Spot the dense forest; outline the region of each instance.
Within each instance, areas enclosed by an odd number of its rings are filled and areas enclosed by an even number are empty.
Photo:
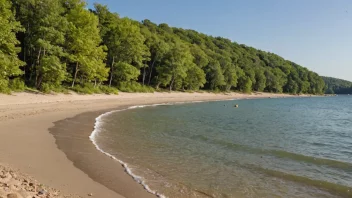
[[[195,91],[200,89],[216,91],[236,91],[247,92],[258,91],[299,94],[303,93],[316,94],[321,94],[325,92],[325,85],[323,79],[317,74],[297,64],[287,60],[277,55],[234,42],[226,38],[209,36],[195,31],[171,27],[167,24],[156,24],[147,19],[140,22],[120,17],[117,13],[113,13],[105,6],[96,3],[94,9],[89,10],[85,1],[81,0],[0,0],[0,92],[20,91],[27,87],[36,89],[45,92],[65,90],[69,89],[86,93],[116,93],[117,90],[131,92],[144,92],[158,90],[168,90]]]
[[[327,88],[326,89],[326,93],[329,94],[352,94],[352,82],[340,79],[329,77],[324,77],[324,76],[322,77],[325,82]]]

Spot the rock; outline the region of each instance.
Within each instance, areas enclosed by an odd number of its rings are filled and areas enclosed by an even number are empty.
[[[91,193],[89,193],[88,196],[93,196],[93,194]]]
[[[20,197],[16,195],[18,194],[10,193],[12,194],[8,194],[7,197],[8,198],[18,198]]]
[[[40,190],[38,193],[38,195],[43,195],[47,193],[45,190]]]
[[[29,186],[34,186],[34,184],[33,183],[29,183]]]

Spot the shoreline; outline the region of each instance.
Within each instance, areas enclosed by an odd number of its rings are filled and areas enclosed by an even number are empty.
[[[96,197],[154,197],[156,196],[146,192],[142,186],[136,182],[126,173],[121,164],[111,159],[96,149],[89,138],[93,130],[95,118],[108,111],[129,106],[160,103],[221,100],[234,99],[288,97],[298,97],[292,95],[260,93],[250,95],[234,93],[224,94],[202,93],[166,93],[132,94],[123,93],[117,96],[101,95],[86,96],[78,95],[69,95],[47,96],[21,93],[14,96],[0,95],[0,135],[4,138],[0,138],[0,163],[4,163],[34,177],[46,185],[59,190],[66,194],[75,194],[81,197],[87,197],[91,194]],[[110,181],[104,174],[105,170],[113,170],[115,179]],[[57,124],[63,124],[61,129],[56,134],[53,130]],[[67,123],[76,124],[76,128],[68,127]],[[51,133],[47,132],[50,127]],[[65,143],[66,148],[62,147]],[[109,185],[114,187],[107,187]]]

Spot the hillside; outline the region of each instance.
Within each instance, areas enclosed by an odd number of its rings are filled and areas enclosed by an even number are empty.
[[[140,22],[127,18],[121,18],[117,13],[113,13],[105,6],[96,3],[94,10],[88,10],[86,2],[82,0],[48,0],[36,1],[18,0],[14,1],[6,0],[1,0],[3,7],[0,35],[6,35],[0,46],[0,92],[21,91],[26,86],[45,92],[71,90],[86,93],[115,93],[119,90],[129,92],[148,92],[161,89],[191,91],[202,89],[216,91],[237,91],[246,92],[259,91],[296,94],[300,93],[315,94],[322,94],[325,90],[325,85],[323,80],[319,75],[308,69],[274,54],[237,43],[225,38],[209,36],[195,31],[172,27],[167,24],[156,24],[147,19]]]
[[[322,77],[327,87],[326,92],[328,94],[352,94],[352,82],[349,81],[336,78],[328,77],[322,76],[324,77]]]

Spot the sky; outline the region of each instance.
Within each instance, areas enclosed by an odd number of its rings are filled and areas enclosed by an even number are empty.
[[[94,2],[107,5],[112,12],[117,12],[121,16],[140,21],[148,19],[155,23],[167,23],[169,26],[195,30],[210,35],[224,37],[236,42],[274,53],[303,66],[324,76],[330,76],[352,81],[352,0],[88,0],[89,7],[92,7]]]

